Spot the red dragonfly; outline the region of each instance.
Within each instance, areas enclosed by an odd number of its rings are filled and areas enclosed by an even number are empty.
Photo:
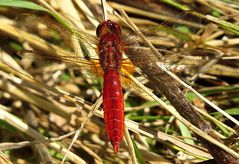
[[[125,70],[132,69],[131,63],[128,59],[139,65],[140,64],[150,64],[147,60],[147,56],[149,55],[149,49],[142,47],[137,47],[143,50],[145,49],[145,56],[138,56],[135,53],[134,56],[127,59],[123,59],[123,52],[130,53],[129,49],[131,48],[132,42],[138,42],[138,37],[132,36],[125,39],[122,35],[122,31],[120,25],[110,20],[106,20],[101,23],[97,28],[96,33],[99,39],[98,42],[98,47],[99,61],[101,68],[103,72],[103,100],[104,118],[105,126],[108,136],[108,137],[112,144],[115,152],[118,152],[119,146],[121,142],[123,137],[124,127],[124,102],[122,89],[121,84],[121,80],[126,78],[122,77],[121,68],[125,68],[124,65],[127,65]],[[156,56],[154,62],[168,62],[170,59],[170,62],[179,62],[186,59],[188,55],[176,55],[172,51],[164,50],[169,58],[165,57],[158,59]],[[174,39],[178,39],[178,43],[176,45],[182,44],[179,38],[182,36],[188,36],[188,34],[175,30],[170,30],[165,25],[164,29],[168,35],[174,36],[173,40]],[[81,38],[80,39],[84,40],[87,42],[95,44],[96,38],[85,33],[77,31],[73,33]],[[81,64],[81,60],[74,56],[70,56],[62,55],[61,58],[65,61]],[[196,58],[193,58],[194,62],[190,63],[202,65],[206,63],[205,57],[201,56],[200,59]],[[148,33],[154,36],[155,34],[155,30],[159,30],[159,26],[149,29],[143,32]],[[91,66],[95,68],[94,61]],[[169,39],[170,37],[164,37]],[[162,32],[163,35],[166,34]],[[185,16],[186,14],[182,15]]]
[[[103,22],[98,26],[96,31],[97,35],[100,39],[98,47],[100,62],[102,68],[104,72],[103,96],[103,101],[104,117],[105,127],[108,134],[108,137],[112,144],[115,152],[118,152],[118,149],[123,137],[124,125],[124,101],[121,84],[120,79],[120,74],[119,72],[121,67],[122,61],[122,54],[123,47],[122,49],[121,32],[121,27],[116,23],[112,21],[108,20]]]

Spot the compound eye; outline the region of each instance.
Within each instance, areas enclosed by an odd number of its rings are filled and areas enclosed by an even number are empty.
[[[111,27],[110,28],[112,32],[119,34],[121,34],[121,27],[116,23],[112,22]]]
[[[104,27],[106,24],[105,20],[104,22],[103,22],[100,24],[98,26],[96,30],[96,34],[98,38],[101,34],[102,32],[102,30],[106,27]]]

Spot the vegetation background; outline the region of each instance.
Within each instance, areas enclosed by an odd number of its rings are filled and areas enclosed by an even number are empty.
[[[136,67],[132,77],[127,71],[122,73],[125,103],[125,135],[119,152],[115,154],[104,129],[103,112],[100,107],[101,103],[102,81],[95,68],[99,67],[97,61],[97,44],[98,40],[95,36],[96,27],[103,17],[100,1],[96,0],[37,0],[33,1],[21,0],[0,0],[0,137],[1,163],[60,163],[66,155],[66,163],[196,163],[205,161],[223,163],[238,163],[239,153],[238,143],[239,87],[238,83],[239,73],[239,54],[238,43],[239,28],[238,23],[239,18],[238,1],[226,0],[163,0],[107,1],[107,14],[110,19],[121,24],[124,32],[129,37],[140,42],[140,47],[152,43],[156,49],[147,49],[137,53],[138,58],[130,55],[131,48],[127,48],[128,56]],[[165,70],[153,65],[155,61],[164,63],[166,68],[179,76],[181,80],[171,77]],[[133,28],[133,23],[144,32],[143,39],[138,35],[137,29]],[[75,133],[79,134],[79,138],[73,137]],[[67,151],[71,142],[73,146]]]

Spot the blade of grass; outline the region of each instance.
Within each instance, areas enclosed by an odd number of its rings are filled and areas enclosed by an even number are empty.
[[[209,20],[216,23],[222,27],[223,28],[228,30],[237,35],[239,35],[239,26],[235,24],[233,24],[229,22],[219,19],[216,17],[214,17],[210,15],[202,16],[205,18],[208,20]]]
[[[183,5],[173,0],[162,0],[160,1],[168,4],[179,9],[184,10],[182,11],[187,11],[191,9],[187,6],[185,5]]]
[[[57,20],[65,27],[69,30],[71,29],[69,24],[58,14],[55,12],[53,12],[35,3],[25,0],[1,0],[0,2],[0,6],[11,7],[22,8],[26,9],[42,11],[50,14],[51,15]]]
[[[124,136],[128,145],[129,152],[131,156],[131,159],[133,164],[137,164],[137,159],[136,161],[137,154],[135,152],[135,148],[132,142],[132,140],[127,126],[125,126],[124,132]]]
[[[178,125],[179,123],[179,128],[181,132],[182,136],[186,137],[186,139],[184,139],[186,143],[188,143],[194,145],[195,143],[193,139],[189,139],[192,138],[191,132],[189,130],[183,123],[179,122]]]
[[[32,2],[24,0],[1,0],[0,2],[0,6],[11,7],[25,8],[26,9],[37,10],[41,11],[48,12],[50,11],[48,10],[47,9]]]
[[[135,152],[137,158],[139,163],[142,164],[146,164],[146,163],[143,158],[141,154],[139,149],[138,149],[137,145],[133,139],[131,138],[134,148]]]

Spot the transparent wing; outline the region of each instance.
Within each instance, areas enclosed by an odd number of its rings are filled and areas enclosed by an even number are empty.
[[[89,34],[82,30],[78,29],[68,29],[64,28],[61,24],[56,21],[55,20],[45,16],[46,17],[40,17],[35,15],[29,14],[22,14],[16,18],[17,26],[24,28],[28,31],[31,32],[36,33],[42,37],[50,42],[57,44],[61,42],[64,42],[66,48],[70,48],[69,43],[74,42],[79,43],[79,40],[83,41],[87,43],[93,47],[91,48],[96,48],[97,43],[98,44],[99,40],[96,36]],[[60,45],[63,46],[65,46],[64,45]]]
[[[127,66],[131,64],[129,64],[128,59],[136,66],[139,67],[143,65],[146,67],[152,63],[156,63],[164,66],[165,68],[178,71],[187,70],[186,72],[192,73],[201,68],[207,62],[213,58],[206,56],[213,53],[207,53],[207,50],[198,50],[190,51],[192,50],[185,51],[187,50],[180,51],[181,46],[193,41],[193,35],[197,30],[201,28],[200,23],[200,18],[190,12],[185,12],[176,17],[161,24],[157,26],[144,29],[142,31],[150,42],[155,43],[161,40],[161,44],[156,45],[157,50],[164,56],[160,57],[154,55],[151,51],[145,44],[136,34],[132,32],[125,37],[122,37],[124,46],[124,50],[128,58],[123,60],[123,67],[130,68]],[[25,20],[31,24],[41,23],[46,26],[38,33],[42,35],[47,38],[51,42],[57,44],[61,44],[61,42],[56,42],[58,36],[60,36],[58,40],[62,40],[67,46],[67,41],[73,37],[73,41],[80,45],[79,40],[80,40],[91,45],[94,51],[98,43],[98,38],[79,30],[66,30],[59,25],[55,22],[51,22],[48,20],[30,15],[31,16]],[[74,52],[71,48],[67,50],[69,50],[72,54],[61,52],[61,55],[57,57],[53,55],[45,57],[44,58],[59,60],[76,65],[86,70],[86,69],[95,72],[100,68],[99,64],[95,67],[92,63],[82,57],[79,57],[78,52]],[[95,58],[89,58],[93,63],[98,62]],[[132,51],[133,49],[142,53],[139,53]],[[183,27],[187,29],[186,31],[182,31]],[[25,27],[29,23],[23,23]],[[31,58],[29,55],[24,58]],[[192,20],[196,23],[194,25],[191,20]]]
[[[178,15],[173,18],[166,21],[158,25],[148,27],[140,28],[140,30],[145,36],[148,41],[155,45],[155,47],[166,48],[170,47],[169,48],[175,47],[177,48],[188,42],[193,41],[195,36],[194,36],[199,29],[204,28],[204,27],[201,23],[202,19],[201,21],[200,15],[192,11],[187,11]],[[141,46],[145,47],[146,45],[145,44],[139,36],[134,32],[127,32],[126,37],[124,37],[124,41],[126,45],[127,46],[131,46],[135,41],[139,42]]]
[[[80,71],[84,76],[85,77],[91,79],[95,79],[102,80],[103,72],[103,71],[100,66],[99,60],[91,58],[90,60],[85,59],[74,55],[70,56],[69,53],[65,53],[65,51],[62,51],[61,55],[47,55],[39,51],[31,50],[25,50],[17,53],[21,55],[19,59],[21,63],[31,60],[31,65],[39,66],[38,67],[38,69],[30,70],[31,73],[35,73],[44,71],[51,72],[57,71],[57,69],[72,69]]]

